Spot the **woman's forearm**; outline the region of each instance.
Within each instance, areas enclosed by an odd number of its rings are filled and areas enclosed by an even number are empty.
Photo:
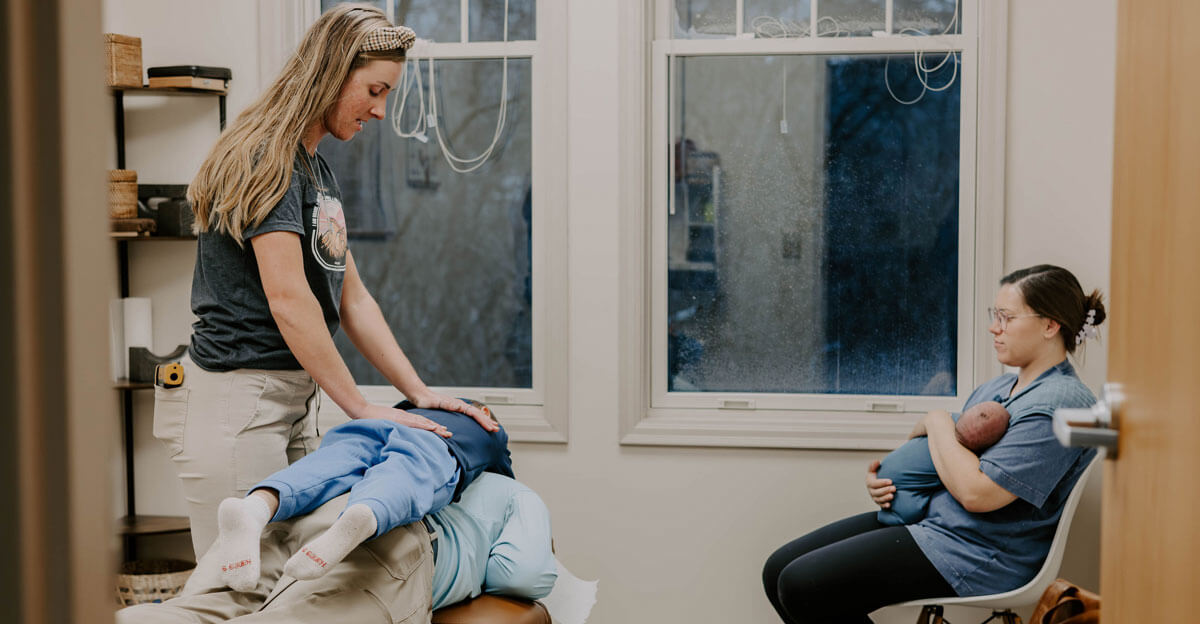
[[[271,314],[284,340],[292,354],[323,390],[352,418],[358,418],[370,406],[357,388],[349,371],[336,349],[325,322],[322,310],[305,277],[302,248],[299,235],[289,231],[273,231],[253,237],[250,241],[258,263],[260,277]]]
[[[973,452],[960,444],[955,435],[955,423],[947,412],[932,412],[923,420],[929,440],[930,453],[939,478],[950,493],[967,511],[979,513],[996,510],[1012,502],[1016,497],[998,485],[980,470],[980,459]]]
[[[302,367],[312,376],[314,380],[348,416],[356,419],[368,403],[357,387],[350,372],[330,336],[319,304],[310,291],[277,294],[269,299],[271,312],[287,345]]]

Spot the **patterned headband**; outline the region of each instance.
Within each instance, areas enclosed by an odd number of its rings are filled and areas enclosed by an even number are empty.
[[[414,44],[416,37],[413,30],[405,26],[380,27],[368,35],[360,50],[364,52],[392,50],[399,49],[407,50]]]

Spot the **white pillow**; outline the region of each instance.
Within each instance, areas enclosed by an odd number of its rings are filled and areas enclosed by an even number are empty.
[[[546,606],[554,624],[581,624],[585,623],[596,600],[598,581],[584,581],[573,575],[556,557],[557,579],[551,593],[539,601]]]

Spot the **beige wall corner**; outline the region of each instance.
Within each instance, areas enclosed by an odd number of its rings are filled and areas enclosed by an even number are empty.
[[[9,0],[4,3],[5,93],[0,122],[5,124],[3,246],[8,259],[0,263],[5,296],[0,322],[0,357],[4,362],[5,429],[16,461],[4,465],[4,480],[12,482],[13,497],[7,501],[14,522],[3,530],[17,556],[8,567],[16,572],[1,583],[5,607],[20,622],[108,622],[114,606],[112,575],[115,551],[109,511],[108,460],[116,411],[108,373],[107,303],[115,283],[107,220],[102,132],[110,112],[103,77],[99,0],[50,1]]]

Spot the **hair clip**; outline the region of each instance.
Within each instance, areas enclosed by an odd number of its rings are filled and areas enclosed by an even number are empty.
[[[1079,345],[1088,339],[1098,337],[1099,331],[1095,324],[1094,320],[1096,315],[1096,309],[1089,309],[1083,326],[1077,334],[1075,338],[1075,345]]]
[[[369,34],[361,47],[361,51],[368,52],[401,49],[406,50],[411,48],[416,38],[414,31],[406,26],[391,26],[379,28]]]

